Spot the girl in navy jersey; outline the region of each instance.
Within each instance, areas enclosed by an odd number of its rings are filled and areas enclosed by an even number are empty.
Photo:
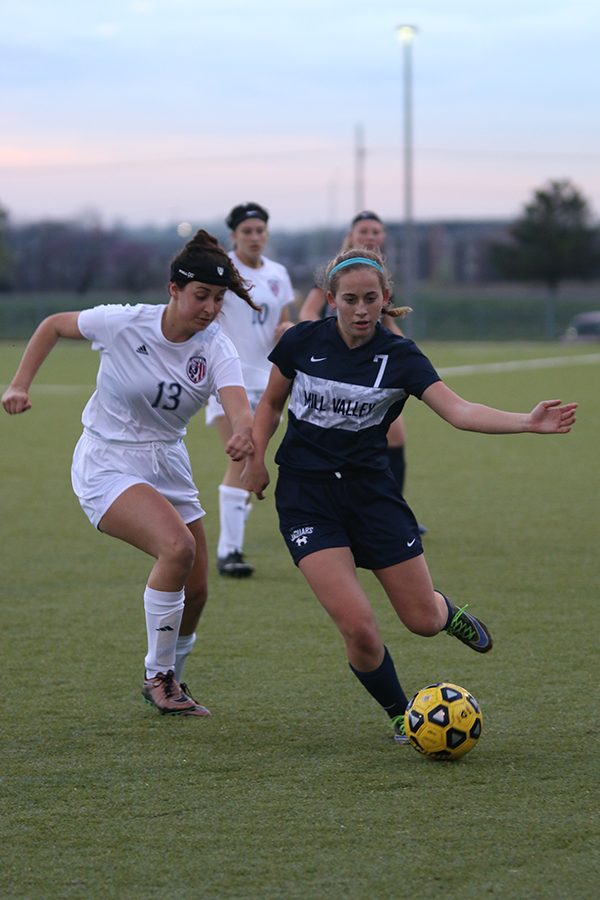
[[[507,412],[464,400],[443,383],[430,362],[411,340],[390,333],[379,321],[392,289],[389,274],[377,253],[360,248],[341,253],[326,269],[327,300],[338,316],[299,324],[285,333],[269,357],[273,364],[268,385],[256,410],[253,437],[256,453],[246,461],[244,484],[261,499],[269,480],[263,455],[289,396],[288,427],[275,458],[280,470],[275,494],[281,531],[291,554],[316,596],[341,632],[352,672],[387,713],[393,723],[397,742],[406,743],[403,721],[407,700],[389,653],[380,636],[372,606],[357,577],[356,566],[373,570],[400,619],[411,632],[428,637],[444,631],[482,654],[492,649],[492,637],[482,622],[434,588],[425,560],[418,525],[391,473],[386,453],[386,434],[390,423],[399,415],[409,395],[417,397],[455,428],[484,433],[567,433],[575,421],[576,403],[561,405],[560,400],[542,401],[529,413]]]
[[[369,250],[382,253],[386,237],[384,224],[374,211],[364,210],[357,214],[352,221],[350,230],[344,241],[342,249],[363,247]],[[390,468],[399,485],[401,493],[404,493],[405,474],[406,470],[405,455],[406,433],[402,415],[390,423],[387,436],[387,449]],[[324,315],[335,315],[335,310],[327,304],[325,286],[315,285],[308,294],[299,312],[299,321],[316,321]],[[396,319],[411,310],[405,306],[400,312],[390,313],[389,309],[384,310],[382,317],[382,324],[397,335],[403,335],[402,330],[398,327]],[[420,534],[427,533],[427,528],[423,525],[419,525]]]
[[[90,341],[101,354],[96,390],[82,413],[83,433],[74,452],[71,482],[85,513],[98,530],[129,543],[155,558],[144,593],[148,646],[142,692],[145,699],[163,713],[197,716],[209,716],[209,711],[194,700],[180,680],[183,664],[195,641],[195,630],[207,597],[207,550],[200,503],[183,439],[188,421],[217,390],[232,431],[225,450],[233,460],[242,460],[253,448],[251,437],[252,415],[243,383],[238,353],[215,321],[228,289],[253,309],[257,309],[231,259],[212,236],[201,229],[172,262],[167,305],[105,306],[53,315],[43,321],[30,340],[14,378],[2,398],[4,410],[13,415],[30,409],[29,388],[37,371],[60,337]]]

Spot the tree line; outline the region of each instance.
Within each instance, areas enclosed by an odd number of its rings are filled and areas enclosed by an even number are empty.
[[[184,240],[175,229],[150,228],[135,230],[120,227],[104,228],[95,217],[74,221],[48,221],[19,225],[12,223],[8,211],[0,205],[0,292],[67,291],[84,295],[92,289],[122,290],[131,295],[163,288],[169,261],[179,250]],[[504,229],[502,239],[490,240],[487,248],[488,278],[496,280],[527,281],[543,284],[554,294],[565,279],[584,279],[600,277],[600,231],[594,219],[589,201],[571,181],[564,179],[550,181],[535,190],[519,216]],[[294,282],[301,288],[309,285],[315,266],[336,252],[344,235],[341,229],[322,229],[309,232],[274,233],[272,237],[273,255],[287,266]],[[400,246],[396,258],[402,259],[403,229],[399,226],[390,229]],[[213,232],[227,245],[227,235],[222,225],[214,225]]]

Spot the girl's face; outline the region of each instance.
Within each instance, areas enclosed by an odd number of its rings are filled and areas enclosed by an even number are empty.
[[[368,342],[373,336],[383,308],[389,298],[389,292],[382,289],[378,275],[371,267],[361,266],[340,275],[335,295],[331,291],[327,291],[327,300],[330,306],[337,310],[337,330],[348,347],[352,348]]]
[[[240,260],[246,264],[251,266],[255,266],[259,264],[264,249],[268,239],[268,232],[267,225],[262,219],[256,218],[249,218],[242,222],[232,233],[232,238],[236,253]]]
[[[215,319],[221,310],[226,290],[224,287],[207,284],[197,281],[191,281],[182,288],[178,287],[173,281],[169,283],[170,302],[167,311],[167,320],[182,341],[199,332],[205,330]]]
[[[363,219],[355,224],[350,233],[350,246],[355,247],[363,247],[369,250],[381,250],[385,240],[385,231],[381,222],[371,219]]]

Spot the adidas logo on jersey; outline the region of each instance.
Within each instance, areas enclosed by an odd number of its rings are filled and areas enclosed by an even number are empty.
[[[137,354],[138,353],[144,355],[148,355],[147,347],[143,344],[136,349]]]

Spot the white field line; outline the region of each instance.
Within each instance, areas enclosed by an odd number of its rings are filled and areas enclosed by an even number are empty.
[[[555,368],[582,365],[591,365],[600,363],[600,353],[573,356],[555,357],[499,362],[463,365],[437,368],[438,373],[443,377],[450,375],[454,376],[491,373],[500,373],[510,371],[518,371],[532,369]],[[32,387],[32,393],[65,395],[85,392],[91,395],[95,385],[39,384]],[[0,386],[3,390],[7,386]]]
[[[79,385],[57,384],[42,384],[38,385],[34,384],[31,388],[31,394],[46,394],[65,395],[81,393],[86,393],[91,396],[94,390],[94,385]]]
[[[437,369],[438,373],[443,377],[450,375],[466,375],[490,373],[499,373],[511,371],[518,371],[532,369],[555,368],[580,365],[591,365],[600,363],[600,353],[575,356],[553,357],[512,361],[443,367]]]

